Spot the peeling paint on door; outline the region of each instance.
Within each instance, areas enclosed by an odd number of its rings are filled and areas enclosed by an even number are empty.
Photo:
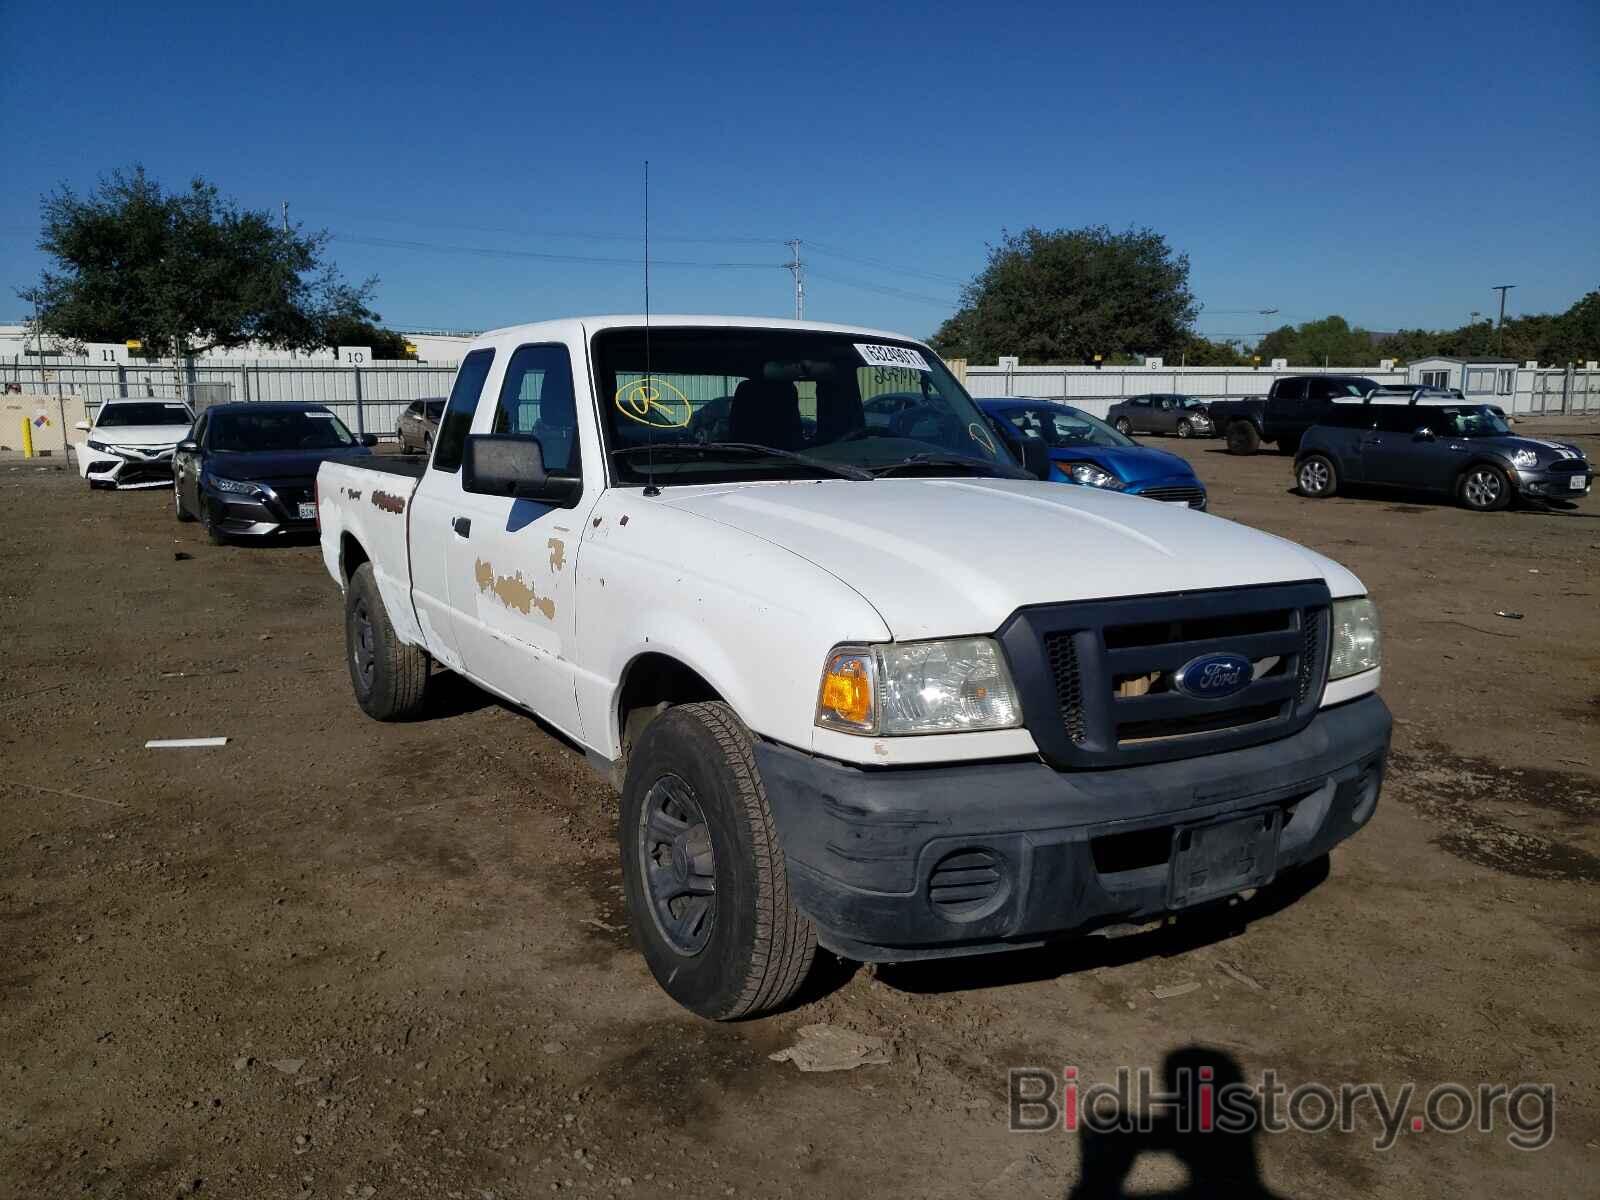
[[[477,558],[474,565],[475,582],[481,594],[491,594],[508,608],[530,616],[533,609],[538,609],[546,619],[554,620],[556,608],[553,598],[539,596],[531,584],[525,582],[520,571],[508,576],[496,574],[493,565]]]
[[[562,570],[565,564],[565,553],[564,540],[557,538],[551,538],[546,542],[549,550],[549,562],[551,570],[555,572]]]

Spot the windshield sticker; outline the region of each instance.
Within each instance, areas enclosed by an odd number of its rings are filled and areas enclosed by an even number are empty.
[[[333,420],[335,415],[331,412],[323,412],[309,411],[304,414],[307,418]]]
[[[688,426],[692,413],[690,402],[679,390],[659,378],[639,379],[618,389],[615,398],[616,408],[629,419],[654,428],[674,429]]]
[[[996,456],[996,448],[992,437],[987,429],[977,422],[969,423],[968,430],[969,436],[982,447],[992,457]]]
[[[877,367],[895,367],[927,372],[931,369],[925,358],[916,350],[898,346],[878,344],[855,344],[855,348],[867,364]]]

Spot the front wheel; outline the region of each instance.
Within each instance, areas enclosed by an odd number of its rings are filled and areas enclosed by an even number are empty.
[[[175,480],[173,494],[176,520],[180,523],[189,523],[196,519],[187,511],[183,503],[181,489]]]
[[[1299,464],[1296,477],[1301,494],[1311,498],[1321,499],[1335,495],[1338,484],[1337,468],[1330,459],[1320,454],[1310,454]]]
[[[1226,432],[1226,441],[1228,453],[1236,455],[1250,455],[1256,453],[1261,444],[1260,432],[1249,421],[1237,420],[1229,425]]]
[[[1116,430],[1126,436],[1132,434],[1132,427],[1130,422],[1125,418],[1119,418],[1113,423]]]
[[[362,563],[352,575],[346,594],[346,629],[347,659],[357,702],[368,715],[380,721],[399,721],[415,716],[422,710],[430,662],[424,649],[400,642],[388,617],[370,563]]]
[[[647,725],[629,756],[619,826],[624,891],[634,936],[656,981],[674,1000],[696,1014],[714,1020],[730,1020],[775,1010],[791,999],[806,977],[816,949],[815,927],[792,902],[784,857],[748,731],[726,704],[711,701],[672,707]]]
[[[1484,463],[1472,466],[1463,475],[1458,486],[1458,498],[1464,506],[1475,511],[1485,512],[1502,510],[1510,504],[1512,496],[1509,480],[1504,471],[1491,464]]]
[[[1184,439],[1190,438],[1193,434],[1193,427],[1192,422],[1186,418],[1179,421],[1177,425],[1176,432],[1178,437]]]

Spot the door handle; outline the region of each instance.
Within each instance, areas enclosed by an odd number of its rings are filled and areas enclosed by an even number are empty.
[[[470,538],[471,523],[471,519],[466,517],[457,516],[452,519],[451,525],[454,531],[457,535],[463,538]]]

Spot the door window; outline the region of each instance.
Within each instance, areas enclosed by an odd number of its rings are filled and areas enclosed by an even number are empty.
[[[559,345],[530,345],[517,348],[507,366],[491,431],[496,434],[532,437],[539,442],[546,471],[578,473],[577,418],[572,374],[568,349]]]
[[[462,362],[440,423],[431,465],[433,469],[453,473],[459,470],[462,461],[464,442],[494,357],[493,349],[485,348],[469,353]]]
[[[1272,393],[1272,398],[1277,401],[1297,403],[1303,401],[1306,396],[1307,381],[1302,378],[1292,378],[1278,381]]]

